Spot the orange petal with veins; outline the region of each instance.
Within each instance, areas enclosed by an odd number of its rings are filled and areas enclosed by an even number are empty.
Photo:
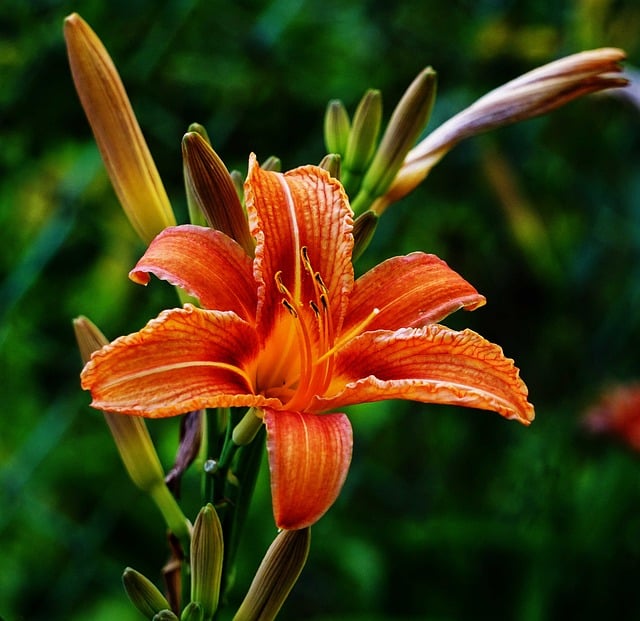
[[[485,303],[485,298],[471,285],[443,261],[434,255],[416,252],[407,255],[390,258],[368,271],[357,280],[351,298],[344,331],[366,319],[375,307],[380,311],[367,326],[367,330],[394,330],[404,327],[418,327],[425,324],[438,322],[458,309],[474,310]]]
[[[279,405],[279,401],[254,395],[250,370],[258,348],[257,336],[253,327],[240,319],[234,313],[202,310],[186,304],[184,309],[169,310],[162,313],[139,332],[119,338],[94,354],[81,374],[82,388],[90,390],[93,398],[92,406],[102,410],[155,418],[178,415],[188,411],[211,407],[221,407]]]
[[[312,407],[319,411],[354,404],[390,399],[402,399],[470,407],[494,411],[509,419],[515,419],[527,426],[534,418],[534,408],[527,400],[528,391],[511,359],[505,357],[500,347],[486,340],[471,330],[453,331],[436,323],[416,329],[401,329],[394,332],[385,331],[367,332],[353,340],[339,352],[336,358],[334,378],[323,398],[317,398]]]
[[[300,529],[313,524],[330,508],[339,494],[347,475],[352,453],[352,427],[345,414],[327,414],[321,415],[298,412],[264,409],[264,416],[267,432],[267,446],[275,523],[280,528],[290,530]]]
[[[191,225],[166,228],[152,242],[129,276],[136,283],[146,285],[149,281],[151,272],[157,277],[181,288],[198,299],[203,307],[213,310],[232,311],[247,321],[254,321],[256,305],[256,288],[252,273],[252,260],[236,242],[221,232],[210,228]]]

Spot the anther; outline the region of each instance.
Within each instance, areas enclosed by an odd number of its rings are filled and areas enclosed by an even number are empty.
[[[289,312],[294,318],[298,318],[298,314],[297,312],[291,304],[286,299],[282,299],[282,304]]]

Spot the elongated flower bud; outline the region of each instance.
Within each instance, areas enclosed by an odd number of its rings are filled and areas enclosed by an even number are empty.
[[[221,231],[234,239],[251,255],[254,250],[254,244],[249,231],[248,221],[229,172],[223,162],[199,132],[189,132],[183,137],[182,150],[187,194],[204,214],[210,226]]]
[[[354,197],[359,188],[364,174],[377,146],[380,131],[382,116],[382,99],[380,91],[369,89],[361,100],[354,115],[342,163],[342,182],[348,195]]]
[[[338,154],[343,158],[346,151],[351,128],[351,122],[347,111],[343,103],[339,100],[331,100],[328,105],[325,115],[324,126],[324,133],[325,145],[328,153]]]
[[[172,611],[168,609],[162,610],[153,616],[152,621],[180,621],[176,614]]]
[[[175,218],[163,185],[139,126],[118,73],[107,51],[97,36],[89,26],[78,14],[74,13],[65,19],[64,30],[70,66],[76,90],[93,132],[107,171],[119,200],[132,226],[143,241],[148,243],[165,228],[175,224]]]
[[[373,211],[366,211],[355,219],[353,227],[354,248],[352,257],[353,261],[357,260],[367,248],[373,237],[376,230],[379,218]]]
[[[169,528],[175,535],[184,539],[188,538],[190,527],[188,522],[165,484],[163,469],[144,420],[140,417],[103,412],[105,419],[128,475],[137,487],[151,496],[162,513]],[[74,319],[73,325],[81,356],[85,364],[90,359],[93,352],[108,344],[108,340],[97,327],[86,316]]]
[[[134,605],[147,619],[151,619],[159,612],[170,608],[168,601],[151,581],[142,574],[131,568],[126,568],[122,577],[123,585],[130,600]]]
[[[490,92],[450,119],[431,133],[408,153],[400,170],[386,193],[371,208],[379,214],[391,203],[400,199],[419,185],[438,161],[461,140],[495,128],[545,114],[581,96],[601,90],[626,86],[628,81],[620,75],[620,62],[624,60],[625,54],[622,50],[611,48],[602,48],[572,55],[542,66],[515,79]]]
[[[380,144],[362,182],[361,191],[352,202],[353,211],[358,214],[369,208],[373,200],[386,192],[400,169],[407,154],[418,138],[429,120],[435,99],[436,85],[436,72],[428,66],[415,78],[396,107],[388,124]]]
[[[271,621],[275,618],[298,578],[306,562],[310,544],[310,528],[291,531],[281,531],[269,548],[254,578],[248,592],[233,621]]]
[[[191,546],[191,602],[197,602],[202,607],[203,617],[206,621],[212,618],[218,606],[223,560],[223,538],[222,527],[216,511],[210,503],[201,509],[194,525]]]

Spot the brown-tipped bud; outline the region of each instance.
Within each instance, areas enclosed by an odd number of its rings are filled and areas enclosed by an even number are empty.
[[[216,611],[218,606],[222,569],[224,547],[222,527],[216,511],[211,504],[207,504],[200,511],[194,525],[191,544],[191,602],[197,602],[202,608],[204,619],[211,619]]]
[[[379,217],[373,211],[366,211],[355,219],[353,227],[354,246],[353,253],[353,262],[361,256],[368,246],[372,239],[376,230]]]
[[[354,115],[342,163],[342,182],[348,195],[355,196],[360,187],[363,176],[374,154],[378,141],[382,118],[382,96],[379,90],[370,89],[363,96]]]
[[[341,168],[341,159],[340,155],[333,153],[325,155],[319,164],[319,167],[327,171],[330,175],[336,179],[340,180]]]
[[[124,211],[136,232],[144,242],[148,243],[165,228],[175,224],[175,218],[163,185],[139,126],[118,73],[107,51],[97,36],[89,26],[78,14],[74,13],[65,19],[64,32],[73,80],[83,108],[88,119],[110,179]]]
[[[234,239],[252,256],[254,250],[254,244],[249,231],[248,221],[229,172],[223,162],[203,137],[198,132],[189,132],[183,137],[182,150],[187,194],[202,212],[210,226],[223,232]]]
[[[248,592],[233,621],[271,621],[275,618],[298,578],[306,562],[310,544],[310,528],[291,531],[281,531],[269,548],[254,578]]]
[[[169,609],[170,605],[164,596],[153,583],[142,574],[131,568],[126,568],[123,574],[122,579],[123,585],[130,600],[139,611],[148,619],[152,619],[155,615],[161,611]]]
[[[282,164],[281,160],[277,156],[271,155],[265,159],[265,161],[261,165],[262,170],[277,172],[281,172],[282,168]]]
[[[515,79],[490,92],[437,128],[408,153],[401,168],[387,192],[372,207],[379,215],[391,203],[400,199],[419,185],[438,161],[461,140],[495,128],[545,114],[581,96],[598,91],[626,86],[628,81],[621,75],[620,63],[625,59],[625,52],[615,48],[602,48],[572,55],[542,66]]]
[[[324,137],[326,149],[330,153],[335,153],[344,157],[351,129],[351,122],[347,111],[343,103],[339,100],[331,100],[328,105],[325,115],[324,124]]]
[[[426,67],[413,81],[395,108],[376,153],[364,177],[361,190],[352,203],[355,214],[361,213],[370,207],[373,200],[385,193],[398,173],[407,154],[424,129],[430,117],[435,98],[436,86],[436,72],[430,67]]]

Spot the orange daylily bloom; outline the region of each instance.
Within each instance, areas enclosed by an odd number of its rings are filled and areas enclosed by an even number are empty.
[[[275,521],[281,529],[299,529],[314,523],[334,502],[345,480],[352,452],[352,430],[345,413],[327,413],[351,404],[390,399],[461,405],[494,411],[528,425],[535,415],[517,368],[501,349],[470,330],[454,331],[436,323],[460,307],[471,311],[485,303],[485,298],[437,257],[419,252],[389,259],[354,281],[353,260],[353,214],[342,186],[319,167],[305,166],[284,174],[262,170],[252,156],[245,188],[246,204],[252,236],[256,240],[255,255],[250,257],[238,243],[218,230],[190,225],[170,227],[157,236],[129,276],[144,285],[152,273],[197,297],[203,309],[190,305],[166,311],[137,333],[121,337],[95,354],[82,373],[82,387],[91,390],[94,407],[109,411],[151,417],[173,416],[199,408],[252,406],[265,423]]]

